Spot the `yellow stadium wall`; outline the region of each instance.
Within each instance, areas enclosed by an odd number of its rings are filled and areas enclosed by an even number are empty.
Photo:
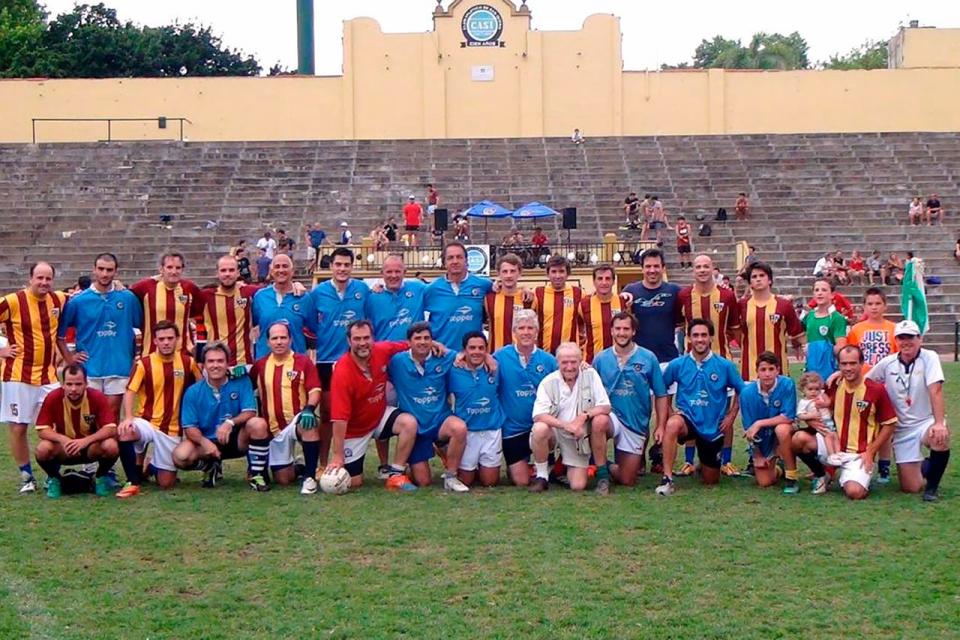
[[[891,70],[766,72],[711,70],[656,72],[622,71],[620,19],[607,13],[588,16],[578,31],[543,32],[530,29],[530,14],[507,0],[486,0],[503,15],[502,47],[462,47],[461,19],[476,2],[455,1],[446,12],[435,13],[433,32],[385,35],[375,20],[361,17],[344,23],[344,75],[329,77],[120,79],[100,80],[0,80],[0,142],[31,142],[31,118],[186,117],[185,137],[192,141],[335,139],[399,139],[569,136],[575,126],[587,136],[889,131],[960,131],[960,63],[944,65],[960,50],[960,30],[906,29],[897,34],[906,64]],[[105,123],[45,123],[37,124],[38,142],[96,141],[107,138]],[[177,139],[180,130],[174,121],[161,131],[155,123],[114,123],[111,134],[114,139]],[[474,81],[472,71],[479,65],[493,66],[492,81]]]

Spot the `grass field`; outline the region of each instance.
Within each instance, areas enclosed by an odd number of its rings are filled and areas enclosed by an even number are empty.
[[[792,496],[755,488],[749,478],[728,480],[709,490],[686,478],[672,499],[653,495],[656,478],[646,477],[636,490],[617,489],[607,500],[557,489],[538,496],[506,487],[453,497],[436,488],[411,495],[388,494],[377,485],[340,497],[301,497],[294,487],[255,495],[242,483],[242,462],[228,467],[226,484],[214,490],[201,490],[199,474],[186,474],[178,489],[163,494],[151,486],[132,502],[83,496],[50,501],[42,495],[16,496],[14,468],[4,445],[0,461],[0,638],[109,638],[689,638],[960,637],[960,558],[956,555],[960,515],[960,460],[955,459],[943,482],[941,503],[932,504],[898,493],[895,482],[859,504],[844,500],[836,490],[825,496]],[[947,386],[948,414],[960,414],[960,389],[954,381]],[[947,379],[960,378],[960,366],[948,364]]]

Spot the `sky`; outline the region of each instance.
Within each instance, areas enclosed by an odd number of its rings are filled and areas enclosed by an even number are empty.
[[[887,39],[914,18],[923,26],[960,27],[960,4],[954,0],[809,0],[795,5],[767,0],[731,0],[727,2],[624,0],[528,0],[534,30],[578,30],[586,16],[595,13],[611,13],[621,18],[624,68],[628,70],[658,69],[662,63],[674,64],[690,60],[699,41],[718,35],[747,42],[756,31],[789,33],[796,30],[808,41],[810,63],[826,60],[832,53],[844,53],[870,39]],[[255,56],[266,70],[276,62],[293,70],[297,67],[296,0],[86,0],[90,4],[100,1],[117,10],[119,19],[154,27],[178,21],[210,25],[227,46]],[[376,18],[385,32],[430,32],[435,0],[315,0],[317,75],[338,75],[342,73],[342,21],[363,16]],[[41,0],[52,15],[68,11],[75,5],[73,0]],[[273,13],[264,13],[268,5]],[[442,0],[447,7],[452,0]]]

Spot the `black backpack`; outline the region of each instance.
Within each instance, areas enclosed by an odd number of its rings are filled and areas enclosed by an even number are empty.
[[[708,237],[712,235],[712,226],[708,223],[702,223],[699,227],[698,235],[702,237]]]
[[[727,212],[725,208],[721,207],[717,211],[715,218],[716,221],[725,221],[728,219]]]

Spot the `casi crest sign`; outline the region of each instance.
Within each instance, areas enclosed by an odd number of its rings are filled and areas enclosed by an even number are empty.
[[[481,4],[469,8],[464,15],[461,24],[461,28],[465,41],[461,43],[461,47],[502,47],[505,43],[500,40],[503,29],[503,20],[500,13],[491,5]]]

